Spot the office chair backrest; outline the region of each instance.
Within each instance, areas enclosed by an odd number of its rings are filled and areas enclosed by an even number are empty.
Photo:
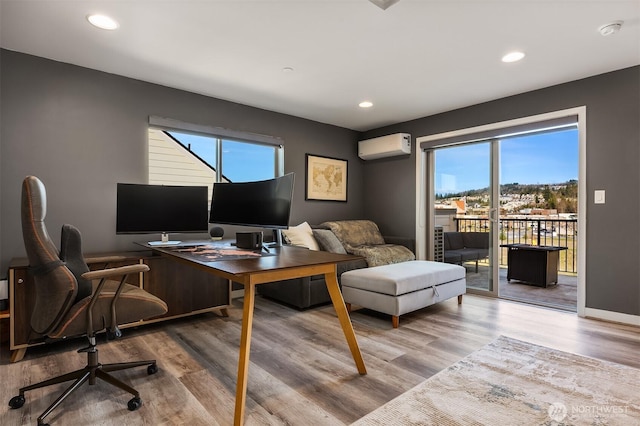
[[[38,333],[45,335],[56,327],[75,301],[78,290],[78,284],[73,274],[64,264],[59,257],[58,250],[49,237],[44,221],[46,214],[46,191],[43,183],[36,176],[27,176],[23,182],[22,193],[21,216],[24,243],[29,262],[29,270],[33,277],[35,285],[35,302],[31,322],[32,329]]]
[[[84,258],[82,247],[82,239],[80,231],[74,225],[66,224],[62,226],[60,250],[59,258],[64,262],[66,267],[72,272],[78,285],[78,290],[75,301],[75,303],[92,294],[92,282],[81,276],[90,270]]]

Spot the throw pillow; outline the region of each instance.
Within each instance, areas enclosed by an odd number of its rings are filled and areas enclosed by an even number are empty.
[[[331,230],[321,229],[313,229],[313,235],[318,243],[320,249],[328,252],[335,253],[346,254],[346,251],[343,246],[335,235]]]
[[[304,222],[294,227],[290,227],[286,230],[282,230],[282,233],[285,237],[288,242],[293,245],[305,247],[311,250],[319,250],[318,244],[313,235],[312,230],[310,226],[307,222]]]

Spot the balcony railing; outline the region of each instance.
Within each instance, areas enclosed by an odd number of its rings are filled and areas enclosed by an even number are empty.
[[[499,244],[510,244],[514,243],[547,246],[559,246],[568,248],[560,252],[559,267],[560,272],[577,274],[577,219],[519,218],[499,218]],[[458,232],[489,232],[489,218],[465,218],[458,217],[454,219]],[[504,267],[507,263],[507,248],[502,247],[499,251],[499,264]]]

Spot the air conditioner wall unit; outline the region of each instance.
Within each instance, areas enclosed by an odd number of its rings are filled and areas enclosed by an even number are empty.
[[[361,141],[358,142],[358,156],[364,160],[370,160],[401,155],[411,154],[411,135],[407,133],[398,133]]]

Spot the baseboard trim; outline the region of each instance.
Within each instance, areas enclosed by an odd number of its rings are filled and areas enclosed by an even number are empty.
[[[590,318],[609,321],[619,323],[631,325],[640,327],[640,316],[635,315],[627,314],[604,310],[589,308],[585,308],[585,317]]]

